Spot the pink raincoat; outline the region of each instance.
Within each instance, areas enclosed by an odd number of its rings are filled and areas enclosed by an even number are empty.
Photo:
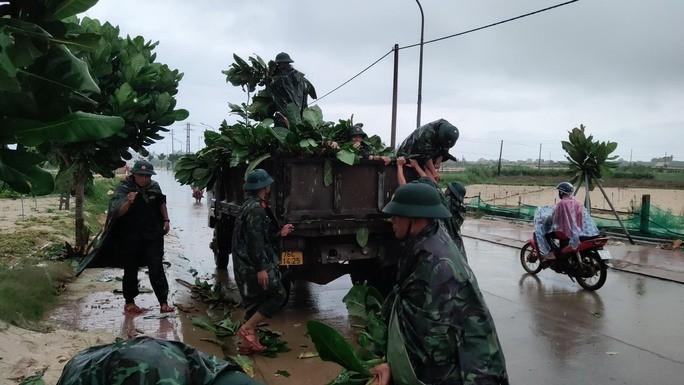
[[[584,209],[583,205],[571,196],[566,196],[557,203],[553,215],[553,229],[556,231],[559,238],[569,239],[569,245],[575,249],[579,244],[579,237],[581,233],[583,225],[583,215]]]

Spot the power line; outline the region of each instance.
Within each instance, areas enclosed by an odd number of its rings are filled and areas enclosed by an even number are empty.
[[[534,15],[577,2],[578,0],[573,0],[531,12],[490,24],[457,33],[426,41],[422,44],[428,44],[460,36],[485,29]],[[381,61],[394,51],[393,49],[383,55],[378,59],[369,65],[361,71],[344,82],[319,98],[316,99],[311,103],[314,104],[341,88],[371,68]],[[420,43],[399,47],[399,50],[420,46]]]
[[[580,0],[573,0],[558,4],[545,8],[500,21],[483,26],[457,33],[426,41],[422,44],[428,44],[444,40],[478,31],[513,21],[544,12],[567,5],[568,5],[576,2]],[[398,49],[414,48],[412,47],[420,46],[420,43],[416,43],[408,46],[401,47]]]
[[[313,101],[312,103],[316,103],[322,99],[336,91],[344,86],[365,72],[377,64],[381,61],[391,53],[393,52],[393,48],[392,50],[390,50],[378,59],[369,65],[361,71],[355,75],[332,90],[320,97]]]

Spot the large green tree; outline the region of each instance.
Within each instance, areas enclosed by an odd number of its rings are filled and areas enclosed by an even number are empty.
[[[51,153],[60,166],[60,176],[72,179],[75,192],[76,248],[83,251],[88,239],[88,230],[84,225],[82,209],[85,183],[96,173],[108,177],[113,177],[113,170],[124,165],[132,156],[130,149],[148,157],[147,146],[162,138],[160,132],[169,131],[165,127],[188,117],[188,111],[175,108],[179,82],[183,76],[179,71],[157,62],[154,50],[158,43],[147,41],[142,37],[120,37],[120,28],[85,17],[78,26],[81,33],[100,36],[94,49],[75,50],[76,55],[87,63],[94,80],[101,92],[91,97],[95,103],[90,105],[89,111],[95,114],[120,116],[124,121],[123,130],[116,135],[103,140],[65,144],[45,144],[41,150]]]
[[[586,194],[585,197],[585,207],[591,212],[591,204],[590,193],[595,186],[599,188],[614,214],[617,220],[630,241],[634,243],[630,235],[621,220],[608,196],[602,186],[602,178],[609,170],[617,167],[618,163],[614,161],[619,157],[616,155],[611,155],[617,148],[618,144],[615,142],[607,142],[594,140],[592,135],[587,136],[585,132],[585,125],[580,125],[569,132],[568,141],[562,141],[562,146],[566,153],[566,158],[569,162],[569,167],[573,176],[571,181],[577,184],[575,195],[579,190],[580,186],[584,185]]]
[[[0,3],[0,128],[0,179],[18,192],[42,195],[52,192],[54,185],[53,176],[39,166],[47,159],[34,148],[47,144],[64,144],[105,139],[119,133],[123,126],[123,119],[107,114],[92,114],[93,106],[98,103],[92,97],[100,93],[100,89],[90,73],[87,64],[72,53],[74,49],[84,52],[94,50],[99,35],[84,32],[74,24],[74,15],[91,7],[98,0],[10,0]]]

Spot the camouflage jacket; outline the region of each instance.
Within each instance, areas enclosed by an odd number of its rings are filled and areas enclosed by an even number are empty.
[[[256,272],[264,270],[268,271],[272,282],[271,273],[276,274],[279,265],[278,225],[269,213],[270,209],[262,207],[260,198],[253,195],[247,195],[246,199],[241,208],[239,216],[236,218],[232,241],[232,250],[234,269],[237,280],[242,283],[255,282]]]
[[[304,74],[292,68],[286,71],[276,73],[270,80],[267,85],[267,89],[271,96],[277,111],[286,113],[288,104],[294,103],[300,111],[308,106],[307,98],[310,96],[315,99],[316,93],[314,86],[306,79]]]
[[[442,118],[433,122],[423,125],[412,132],[401,144],[397,151],[397,156],[402,156],[408,158],[413,158],[422,161],[436,158],[441,155],[443,160],[454,159],[448,152],[449,149],[442,149],[437,132],[440,125],[448,122]]]
[[[232,361],[226,361],[210,356],[180,342],[163,340],[147,337],[140,337],[132,340],[118,340],[114,343],[92,347],[80,352],[68,362],[64,368],[57,385],[149,385],[158,384],[181,385],[209,385],[217,384],[230,385],[230,383],[216,380],[229,372],[241,371],[240,367]]]
[[[504,358],[492,319],[479,289],[474,275],[449,236],[436,222],[427,227],[416,237],[406,242],[403,248],[407,254],[401,258],[399,268],[399,282],[386,301],[384,310],[386,319],[390,319],[390,306],[396,302],[394,308],[410,360],[417,378],[425,384],[508,384]]]

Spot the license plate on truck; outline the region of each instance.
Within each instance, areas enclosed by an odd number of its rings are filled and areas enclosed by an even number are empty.
[[[281,260],[280,265],[288,266],[293,265],[303,265],[303,253],[300,251],[283,251],[281,254]]]
[[[608,260],[612,259],[611,255],[609,251],[604,249],[600,249],[602,250],[598,250],[599,256],[604,260]]]

